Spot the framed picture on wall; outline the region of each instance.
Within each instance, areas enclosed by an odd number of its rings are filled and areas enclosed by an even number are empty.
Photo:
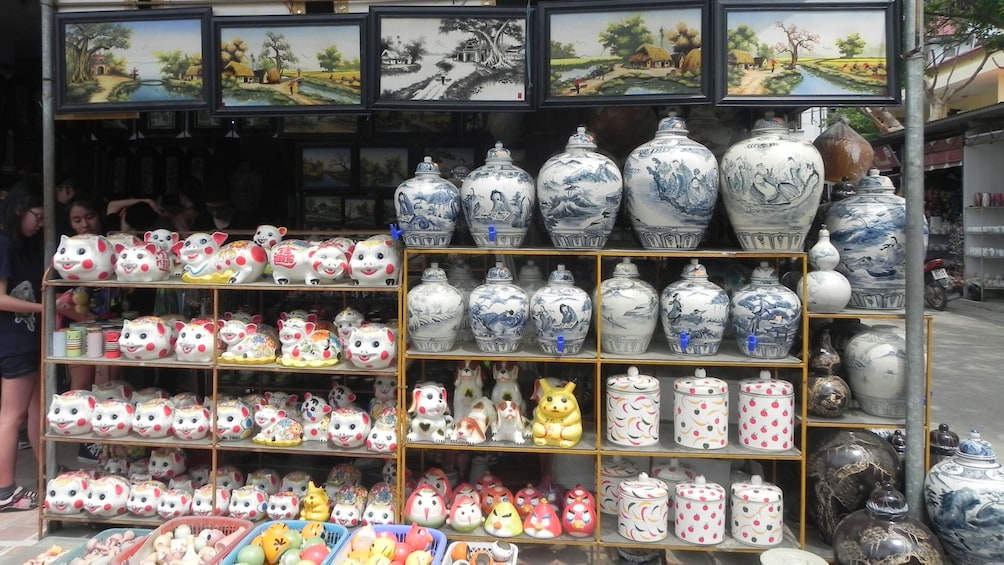
[[[453,113],[447,112],[416,111],[374,111],[371,115],[373,133],[395,133],[418,134],[443,133],[452,133],[454,129]]]
[[[350,229],[364,229],[377,227],[380,220],[378,216],[378,211],[379,199],[363,197],[346,197],[344,201],[344,227]]]
[[[336,189],[352,187],[353,183],[353,146],[319,145],[301,145],[299,149],[299,162],[300,188],[304,190]]]
[[[336,230],[344,227],[342,218],[343,208],[343,196],[338,196],[304,193],[302,197],[301,214],[301,225],[308,230]]]
[[[811,105],[893,105],[901,103],[901,92],[897,71],[900,21],[899,3],[894,0],[854,0],[805,2],[798,0],[715,0],[716,42],[715,58],[717,102],[724,105],[786,106]]]
[[[208,107],[210,100],[208,84],[204,79],[203,61],[209,50],[210,9],[158,9],[160,10],[65,12],[56,14],[54,37],[54,88],[56,113],[107,113],[128,110],[178,110]]]
[[[409,171],[414,168],[409,159],[409,151],[407,147],[360,147],[358,163],[359,171],[359,187],[376,187],[395,188],[406,179],[412,176]]]
[[[476,168],[479,164],[475,164],[475,150],[471,147],[446,147],[435,146],[424,148],[421,157],[430,156],[434,162],[438,163],[441,174],[446,178],[450,178],[452,169],[459,165],[464,165],[470,171]],[[484,161],[483,153],[480,157],[480,163]]]
[[[280,133],[285,136],[295,136],[299,137],[346,134],[357,134],[358,128],[359,116],[353,115],[336,114],[332,115],[320,115],[286,116],[281,119],[281,126]]]

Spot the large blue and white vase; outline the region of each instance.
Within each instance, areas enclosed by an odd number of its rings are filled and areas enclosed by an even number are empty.
[[[640,278],[638,267],[628,258],[623,258],[621,262],[616,264],[610,278],[601,281],[599,292],[600,315],[598,319],[602,352],[618,354],[635,354],[647,352],[659,319],[659,295],[652,285]]]
[[[548,159],[540,169],[537,179],[537,199],[546,229],[555,247],[577,249],[601,249],[609,238],[619,211],[623,193],[623,180],[620,170],[613,160],[596,151],[597,145],[593,135],[587,132],[584,126],[579,126],[575,134],[570,136],[564,151]]]
[[[581,352],[592,318],[592,300],[587,292],[575,286],[574,274],[559,263],[555,270],[550,273],[547,284],[536,291],[530,298],[530,314],[539,346],[544,353],[555,355],[573,355]]]
[[[729,312],[729,298],[724,289],[710,281],[705,266],[699,263],[697,259],[693,259],[684,269],[681,279],[666,286],[660,296],[660,314],[663,331],[669,348],[672,352],[702,356],[715,355],[718,351],[726,328]]]
[[[787,357],[797,335],[801,321],[802,306],[797,294],[780,283],[775,271],[765,260],[752,273],[750,282],[733,294],[730,310],[731,322],[735,332],[735,340],[743,354],[750,357],[764,359],[781,359]]]
[[[515,284],[525,291],[528,297],[532,297],[536,291],[544,286],[547,282],[542,269],[533,259],[528,259],[519,269],[515,280]],[[525,325],[523,341],[527,344],[534,345],[537,343],[537,337],[533,325],[532,318],[528,315]]]
[[[720,161],[720,188],[727,215],[744,250],[802,251],[823,191],[823,161],[818,151],[810,142],[790,136],[785,121],[769,113],[755,123],[751,137],[732,145]]]
[[[455,345],[461,322],[466,314],[466,305],[463,293],[448,283],[447,274],[435,261],[422,274],[421,283],[408,290],[406,304],[406,321],[409,341],[416,350],[422,352],[442,352],[451,350]]]
[[[630,153],[624,165],[625,204],[634,230],[643,246],[650,249],[695,249],[699,244],[710,222],[718,196],[719,173],[717,159],[707,147],[689,138],[686,122],[681,118],[672,115],[661,120],[654,139],[639,146]]]
[[[416,167],[415,176],[402,182],[395,191],[394,202],[399,229],[403,231],[402,238],[406,246],[418,248],[439,248],[449,246],[455,230],[459,214],[459,193],[455,185],[442,177],[437,163],[433,162],[431,157],[427,156]]]
[[[469,300],[471,291],[479,285],[479,282],[473,278],[470,266],[466,262],[461,259],[453,260],[447,272],[447,282],[463,294],[465,311],[462,320],[457,336],[457,342],[469,342],[474,341],[473,333],[470,326],[469,316],[466,310]]]
[[[834,203],[829,209],[825,221],[829,229],[831,241],[841,256],[836,270],[845,276],[851,285],[850,307],[870,309],[899,309],[905,306],[906,280],[905,240],[906,236],[906,208],[905,199],[894,194],[895,188],[889,178],[879,174],[878,169],[871,169],[868,175],[859,182],[856,194]]]
[[[807,311],[821,313],[835,313],[841,311],[850,302],[852,290],[849,282],[844,275],[834,269],[840,262],[840,254],[830,240],[830,233],[825,224],[819,229],[816,243],[811,247],[807,255],[810,265],[814,270],[809,272],[803,287],[803,281],[799,280],[796,286],[797,291],[802,299]]]
[[[979,432],[974,430],[970,438],[961,442],[954,456],[933,465],[926,476],[924,487],[924,497],[933,529],[940,539],[945,551],[955,565],[987,565],[1004,563],[1004,502],[1004,472],[990,443],[980,438]]]
[[[907,403],[906,344],[902,328],[889,324],[876,324],[856,334],[845,344],[842,362],[854,398],[863,412],[871,415],[894,418],[902,418],[906,416]]]
[[[522,339],[525,321],[529,313],[529,299],[525,292],[513,283],[512,273],[501,261],[489,269],[484,283],[471,291],[468,310],[470,323],[476,344],[483,353],[506,353],[518,351]]]
[[[524,170],[514,165],[511,152],[503,147],[502,142],[498,142],[487,153],[484,165],[473,170],[464,178],[460,188],[461,205],[474,242],[478,247],[517,248],[521,246],[528,230],[536,201],[534,179]]]

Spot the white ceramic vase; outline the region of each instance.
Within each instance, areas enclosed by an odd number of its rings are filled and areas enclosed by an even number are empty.
[[[451,242],[457,223],[459,211],[459,194],[455,186],[441,176],[438,164],[434,162],[431,157],[427,156],[416,167],[415,176],[402,182],[395,191],[394,201],[399,229],[403,230],[402,238],[406,246],[418,248],[434,248],[447,247]]]
[[[529,313],[529,300],[524,291],[514,284],[511,271],[500,262],[489,269],[484,283],[472,290],[469,300],[469,318],[475,341],[482,352],[491,353],[504,353],[518,351],[522,339],[525,321]]]
[[[845,345],[842,360],[853,395],[862,411],[873,415],[894,418],[903,418],[906,414],[906,353],[905,337],[901,328],[890,325],[878,324],[856,334]]]
[[[461,322],[466,312],[463,293],[448,283],[446,273],[436,262],[432,262],[428,268],[424,270],[420,283],[408,291],[406,308],[408,339],[418,352],[441,352],[448,351],[454,347]]]
[[[697,259],[693,259],[684,269],[681,280],[669,284],[660,294],[660,309],[663,332],[670,350],[675,353],[683,353],[701,356],[709,356],[717,353],[724,335],[729,313],[729,298],[724,289],[709,281],[706,268]]]
[[[460,190],[461,205],[474,242],[478,247],[517,248],[521,246],[529,227],[536,202],[534,179],[524,170],[514,165],[511,152],[503,147],[502,142],[498,142],[487,152],[485,164],[473,170],[464,177]]]
[[[640,278],[637,265],[628,258],[624,258],[615,266],[611,277],[602,281],[600,285],[600,309],[598,321],[600,329],[602,352],[618,354],[638,354],[647,351],[659,319],[659,295],[653,286]]]
[[[824,313],[835,313],[841,311],[850,302],[852,291],[851,286],[846,277],[835,269],[840,260],[839,252],[830,240],[830,233],[825,223],[818,232],[817,241],[808,252],[809,263],[815,270],[808,273],[804,285],[800,279],[796,287],[806,309],[811,312]]]
[[[453,261],[447,273],[447,282],[452,286],[460,290],[464,297],[465,313],[458,331],[457,342],[469,342],[474,341],[473,333],[470,326],[469,316],[466,310],[469,300],[471,291],[478,286],[479,282],[472,277],[470,266],[465,262],[461,260]]]

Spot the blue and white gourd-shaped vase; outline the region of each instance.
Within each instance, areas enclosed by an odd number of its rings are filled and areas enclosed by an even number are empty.
[[[580,352],[588,332],[592,316],[592,301],[587,292],[575,286],[574,274],[559,263],[556,269],[550,273],[547,284],[536,291],[530,299],[530,314],[539,346],[544,353],[556,355],[573,355]]]
[[[447,274],[435,261],[422,273],[421,282],[407,293],[407,301],[406,314],[408,339],[418,352],[441,352],[448,351],[454,347],[462,320],[466,314],[466,306],[463,293],[447,282]]]
[[[528,230],[536,201],[534,179],[524,170],[514,165],[511,152],[503,147],[502,142],[498,142],[487,152],[485,164],[471,171],[463,180],[460,190],[461,203],[473,240],[478,247],[517,248],[521,246]]]
[[[584,126],[579,126],[576,133],[570,136],[564,151],[548,159],[540,169],[537,180],[537,199],[545,226],[555,247],[575,249],[602,249],[611,233],[619,211],[623,193],[623,180],[620,170],[613,160],[596,151],[597,145],[593,135],[587,132]]]
[[[808,252],[809,263],[815,270],[808,272],[804,287],[800,279],[796,288],[807,310],[811,312],[824,313],[835,313],[841,311],[850,302],[852,290],[849,282],[844,275],[835,270],[840,260],[839,252],[830,240],[830,233],[824,223],[818,232],[817,241]]]
[[[513,283],[512,272],[501,262],[497,262],[495,266],[489,269],[484,283],[472,290],[469,300],[469,318],[475,341],[481,351],[488,353],[506,353],[518,351],[522,339],[525,321],[529,313],[529,301],[525,292]]]
[[[427,156],[416,167],[415,176],[402,182],[395,191],[394,201],[399,229],[403,231],[402,238],[406,246],[418,248],[439,248],[449,246],[455,230],[459,213],[459,193],[455,185],[442,177],[437,163],[433,162],[431,157]]]
[[[720,188],[727,215],[744,250],[803,251],[805,239],[817,210],[823,190],[823,162],[820,153],[810,142],[790,136],[785,121],[769,113],[754,125],[751,137],[732,145],[720,161]]]
[[[467,263],[461,260],[457,260],[452,263],[447,273],[447,282],[462,293],[464,300],[464,304],[465,310],[457,336],[457,342],[469,342],[474,341],[473,333],[470,326],[469,316],[466,310],[469,300],[471,291],[479,285],[478,281],[473,278],[470,267]]]
[[[600,285],[600,314],[598,319],[602,351],[617,354],[635,354],[647,352],[659,318],[659,295],[653,286],[640,278],[637,265],[628,258],[623,258],[621,262],[615,265],[611,278],[602,281]]]
[[[856,194],[836,202],[829,208],[825,222],[829,228],[831,241],[840,253],[840,261],[836,269],[846,277],[852,289],[850,306],[855,308],[874,309],[899,309],[905,306],[906,284],[905,240],[906,236],[906,199],[894,194],[895,188],[890,179],[879,174],[878,169],[871,169],[868,175],[860,180]]]
[[[730,310],[731,319],[735,332],[735,338],[741,352],[748,357],[766,359],[782,359],[787,356],[795,340],[801,321],[802,305],[797,295],[779,282],[776,272],[765,260],[752,273],[751,282],[735,292],[732,298]]]
[[[689,138],[686,122],[681,118],[672,115],[661,120],[654,138],[633,150],[624,164],[625,204],[634,230],[644,247],[650,249],[697,249],[711,220],[718,196],[719,173],[717,159],[707,147]]]
[[[924,498],[932,525],[951,561],[957,565],[984,565],[1004,563],[1004,545],[1000,542],[1004,535],[1004,472],[990,443],[982,439],[978,430],[973,430],[969,439],[961,441],[953,457],[934,464],[927,474],[924,485]]]
[[[514,282],[518,286],[530,297],[547,283],[541,268],[533,259],[529,259],[518,271],[517,277]],[[535,345],[537,342],[537,338],[535,330],[533,326],[532,318],[528,316],[526,321],[523,340],[527,344]]]
[[[729,298],[724,289],[710,281],[705,266],[699,263],[697,259],[693,259],[684,269],[681,280],[671,283],[665,287],[660,296],[660,308],[662,327],[669,348],[672,352],[704,356],[715,355],[718,351],[726,328],[729,311]]]

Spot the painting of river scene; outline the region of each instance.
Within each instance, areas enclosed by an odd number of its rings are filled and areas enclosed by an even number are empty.
[[[414,8],[372,7],[374,56],[377,79],[373,106],[379,108],[448,108],[455,110],[529,108],[526,46],[528,41],[526,11],[517,9],[469,8]]]
[[[702,55],[705,40],[709,38],[710,27],[703,2],[675,1],[548,3],[540,3],[540,82],[543,86],[541,105],[643,104],[709,101],[710,95],[707,78],[711,67]]]
[[[721,70],[718,86],[721,91],[721,102],[758,104],[775,101],[783,105],[799,101],[836,104],[897,103],[900,97],[896,71],[896,49],[899,44],[896,3],[892,0],[803,4],[787,0],[777,0],[763,5],[744,0],[718,0],[719,20],[725,28],[715,37],[718,42],[716,67]]]
[[[129,110],[176,110],[206,108],[209,104],[209,96],[203,73],[203,58],[208,46],[209,10],[183,9],[117,12],[60,13],[56,17],[55,80],[56,111],[60,113],[111,112]]]
[[[221,114],[314,114],[334,112],[359,112],[363,110],[365,76],[363,65],[362,27],[365,14],[332,16],[248,17],[215,18],[213,22],[216,70],[219,82],[214,94],[214,110]]]

